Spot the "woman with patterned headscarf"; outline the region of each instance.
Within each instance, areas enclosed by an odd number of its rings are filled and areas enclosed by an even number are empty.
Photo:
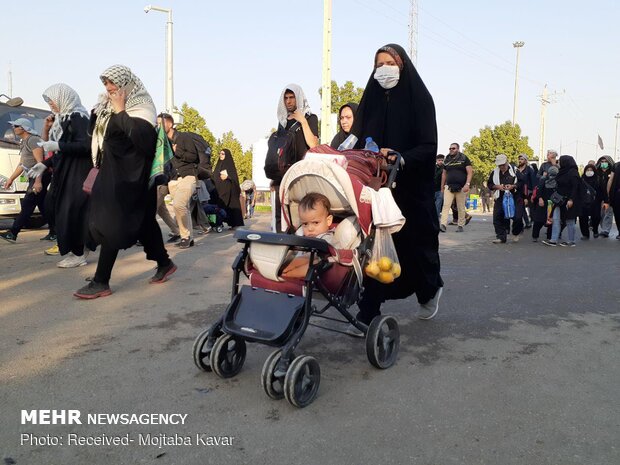
[[[50,255],[60,254],[66,257],[56,265],[62,268],[71,268],[86,265],[84,242],[85,236],[85,216],[87,197],[82,189],[83,183],[93,165],[90,154],[90,139],[88,135],[89,117],[87,110],[82,106],[80,98],[76,91],[64,83],[57,83],[44,90],[43,97],[54,114],[45,119],[42,136],[44,152],[54,152],[53,156],[36,165],[28,175],[34,177],[48,168],[53,168],[53,177],[46,201],[46,212],[50,225],[55,224],[58,244],[45,252]]]
[[[152,99],[139,78],[127,66],[115,65],[103,71],[100,78],[106,90],[93,110],[90,124],[92,137],[92,161],[99,171],[92,188],[88,225],[90,236],[95,243],[101,246],[97,270],[90,283],[73,294],[78,298],[89,299],[111,295],[109,281],[119,250],[131,247],[139,240],[143,243],[147,259],[157,261],[157,273],[151,278],[150,283],[163,283],[176,269],[164,246],[160,228],[156,220],[156,190],[147,186],[156,147],[156,111]]]

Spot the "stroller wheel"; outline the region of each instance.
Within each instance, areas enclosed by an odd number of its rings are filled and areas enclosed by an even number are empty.
[[[377,368],[382,369],[388,368],[394,364],[398,355],[400,334],[397,321],[394,317],[388,316],[377,316],[372,321],[369,327],[366,337],[366,348],[367,356],[371,364]]]
[[[246,345],[243,339],[236,338],[228,334],[224,334],[217,339],[211,351],[209,360],[212,370],[219,376],[223,378],[229,378],[234,376],[240,372],[246,357]]]
[[[223,226],[217,226],[215,229],[217,233],[221,233],[223,230]]]
[[[281,356],[281,350],[276,350],[269,355],[264,364],[261,374],[261,384],[266,394],[271,398],[277,400],[284,398],[284,378],[273,376]]]
[[[312,403],[316,396],[320,385],[320,367],[316,359],[310,356],[298,356],[290,365],[285,377],[284,384],[284,394],[288,402],[297,407],[302,408]]]
[[[208,342],[209,328],[200,333],[195,340],[193,346],[193,352],[194,362],[198,368],[202,370],[207,372],[211,372],[212,370],[209,360],[213,345],[209,346]]]

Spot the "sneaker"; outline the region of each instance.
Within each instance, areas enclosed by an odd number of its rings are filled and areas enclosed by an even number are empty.
[[[446,225],[441,224],[440,227],[440,232],[446,232],[447,228]]]
[[[176,246],[182,249],[186,249],[190,247],[194,246],[194,240],[192,239],[186,238],[182,238],[176,245]]]
[[[520,235],[514,235],[512,241],[514,243],[515,243],[519,242],[520,238]]]
[[[435,317],[438,311],[439,301],[443,291],[443,287],[440,287],[433,298],[424,304],[420,304],[420,309],[417,315],[419,319],[424,320],[429,320]]]
[[[606,238],[610,237],[609,236],[609,232],[608,232],[602,231],[604,232],[600,232],[599,236]]]
[[[502,244],[506,243],[506,240],[504,239],[497,238],[491,242],[494,244]]]
[[[54,246],[49,248],[44,251],[45,254],[50,256],[59,255],[59,249],[58,245],[56,245]]]
[[[57,263],[57,267],[62,268],[73,268],[87,265],[87,261],[84,255],[80,256],[76,256],[70,251],[66,258]]]
[[[170,235],[169,240],[168,238],[167,243],[175,243],[182,239],[180,235]]]
[[[573,242],[564,241],[559,244],[559,245],[563,247],[575,247],[575,243]]]
[[[360,330],[355,326],[353,324],[349,324],[344,331],[347,334],[354,337],[358,338],[362,338],[365,336],[364,332]]]
[[[542,243],[546,245],[554,247],[557,246],[557,242],[550,240],[543,240]]]
[[[93,279],[88,284],[80,289],[74,293],[74,296],[83,299],[94,299],[111,295],[112,292],[108,284],[97,283]]]
[[[170,260],[169,264],[165,266],[158,266],[157,269],[156,274],[150,279],[149,283],[162,283],[168,280],[168,277],[174,273],[177,269],[177,266]]]
[[[462,232],[464,232],[464,230],[462,226],[458,226],[456,230],[457,233]]]
[[[620,240],[620,233],[616,236],[616,240]]]
[[[594,233],[593,236],[594,238],[598,238],[599,236],[599,234],[598,233]]]
[[[473,217],[472,215],[466,214],[466,218],[465,223],[467,225],[469,224]]]
[[[49,233],[47,235],[39,239],[42,241],[46,240],[49,241],[55,241],[57,240],[57,236],[55,234]]]
[[[9,242],[14,243],[16,242],[17,236],[15,235],[10,231],[5,231],[1,233],[0,234],[0,238],[4,239]]]

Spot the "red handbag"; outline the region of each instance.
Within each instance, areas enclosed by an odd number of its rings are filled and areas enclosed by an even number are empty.
[[[91,195],[94,184],[99,171],[99,168],[93,167],[89,172],[83,184],[82,189],[86,194]]]

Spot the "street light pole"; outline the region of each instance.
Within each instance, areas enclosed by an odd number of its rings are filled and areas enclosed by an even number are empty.
[[[166,25],[166,54],[165,83],[165,111],[168,113],[172,113],[174,106],[173,83],[173,30],[172,9],[159,7],[151,5],[147,5],[144,9],[145,13],[152,11],[157,11],[167,13],[168,17]]]
[[[615,137],[614,152],[614,159],[615,161],[617,155],[617,151],[618,131],[618,122],[620,119],[620,113],[616,113],[615,117],[616,121]]]
[[[518,84],[518,78],[519,58],[519,54],[520,50],[524,45],[524,41],[517,41],[513,43],[513,47],[516,48],[517,53],[516,56],[515,82],[514,94],[513,109],[512,122],[512,126],[514,127],[516,119],[517,106]]]
[[[331,102],[331,34],[332,0],[324,0],[323,46],[322,73],[322,90],[321,95],[322,99],[321,112],[321,141],[328,144],[332,137],[332,128],[331,121],[332,117]]]

